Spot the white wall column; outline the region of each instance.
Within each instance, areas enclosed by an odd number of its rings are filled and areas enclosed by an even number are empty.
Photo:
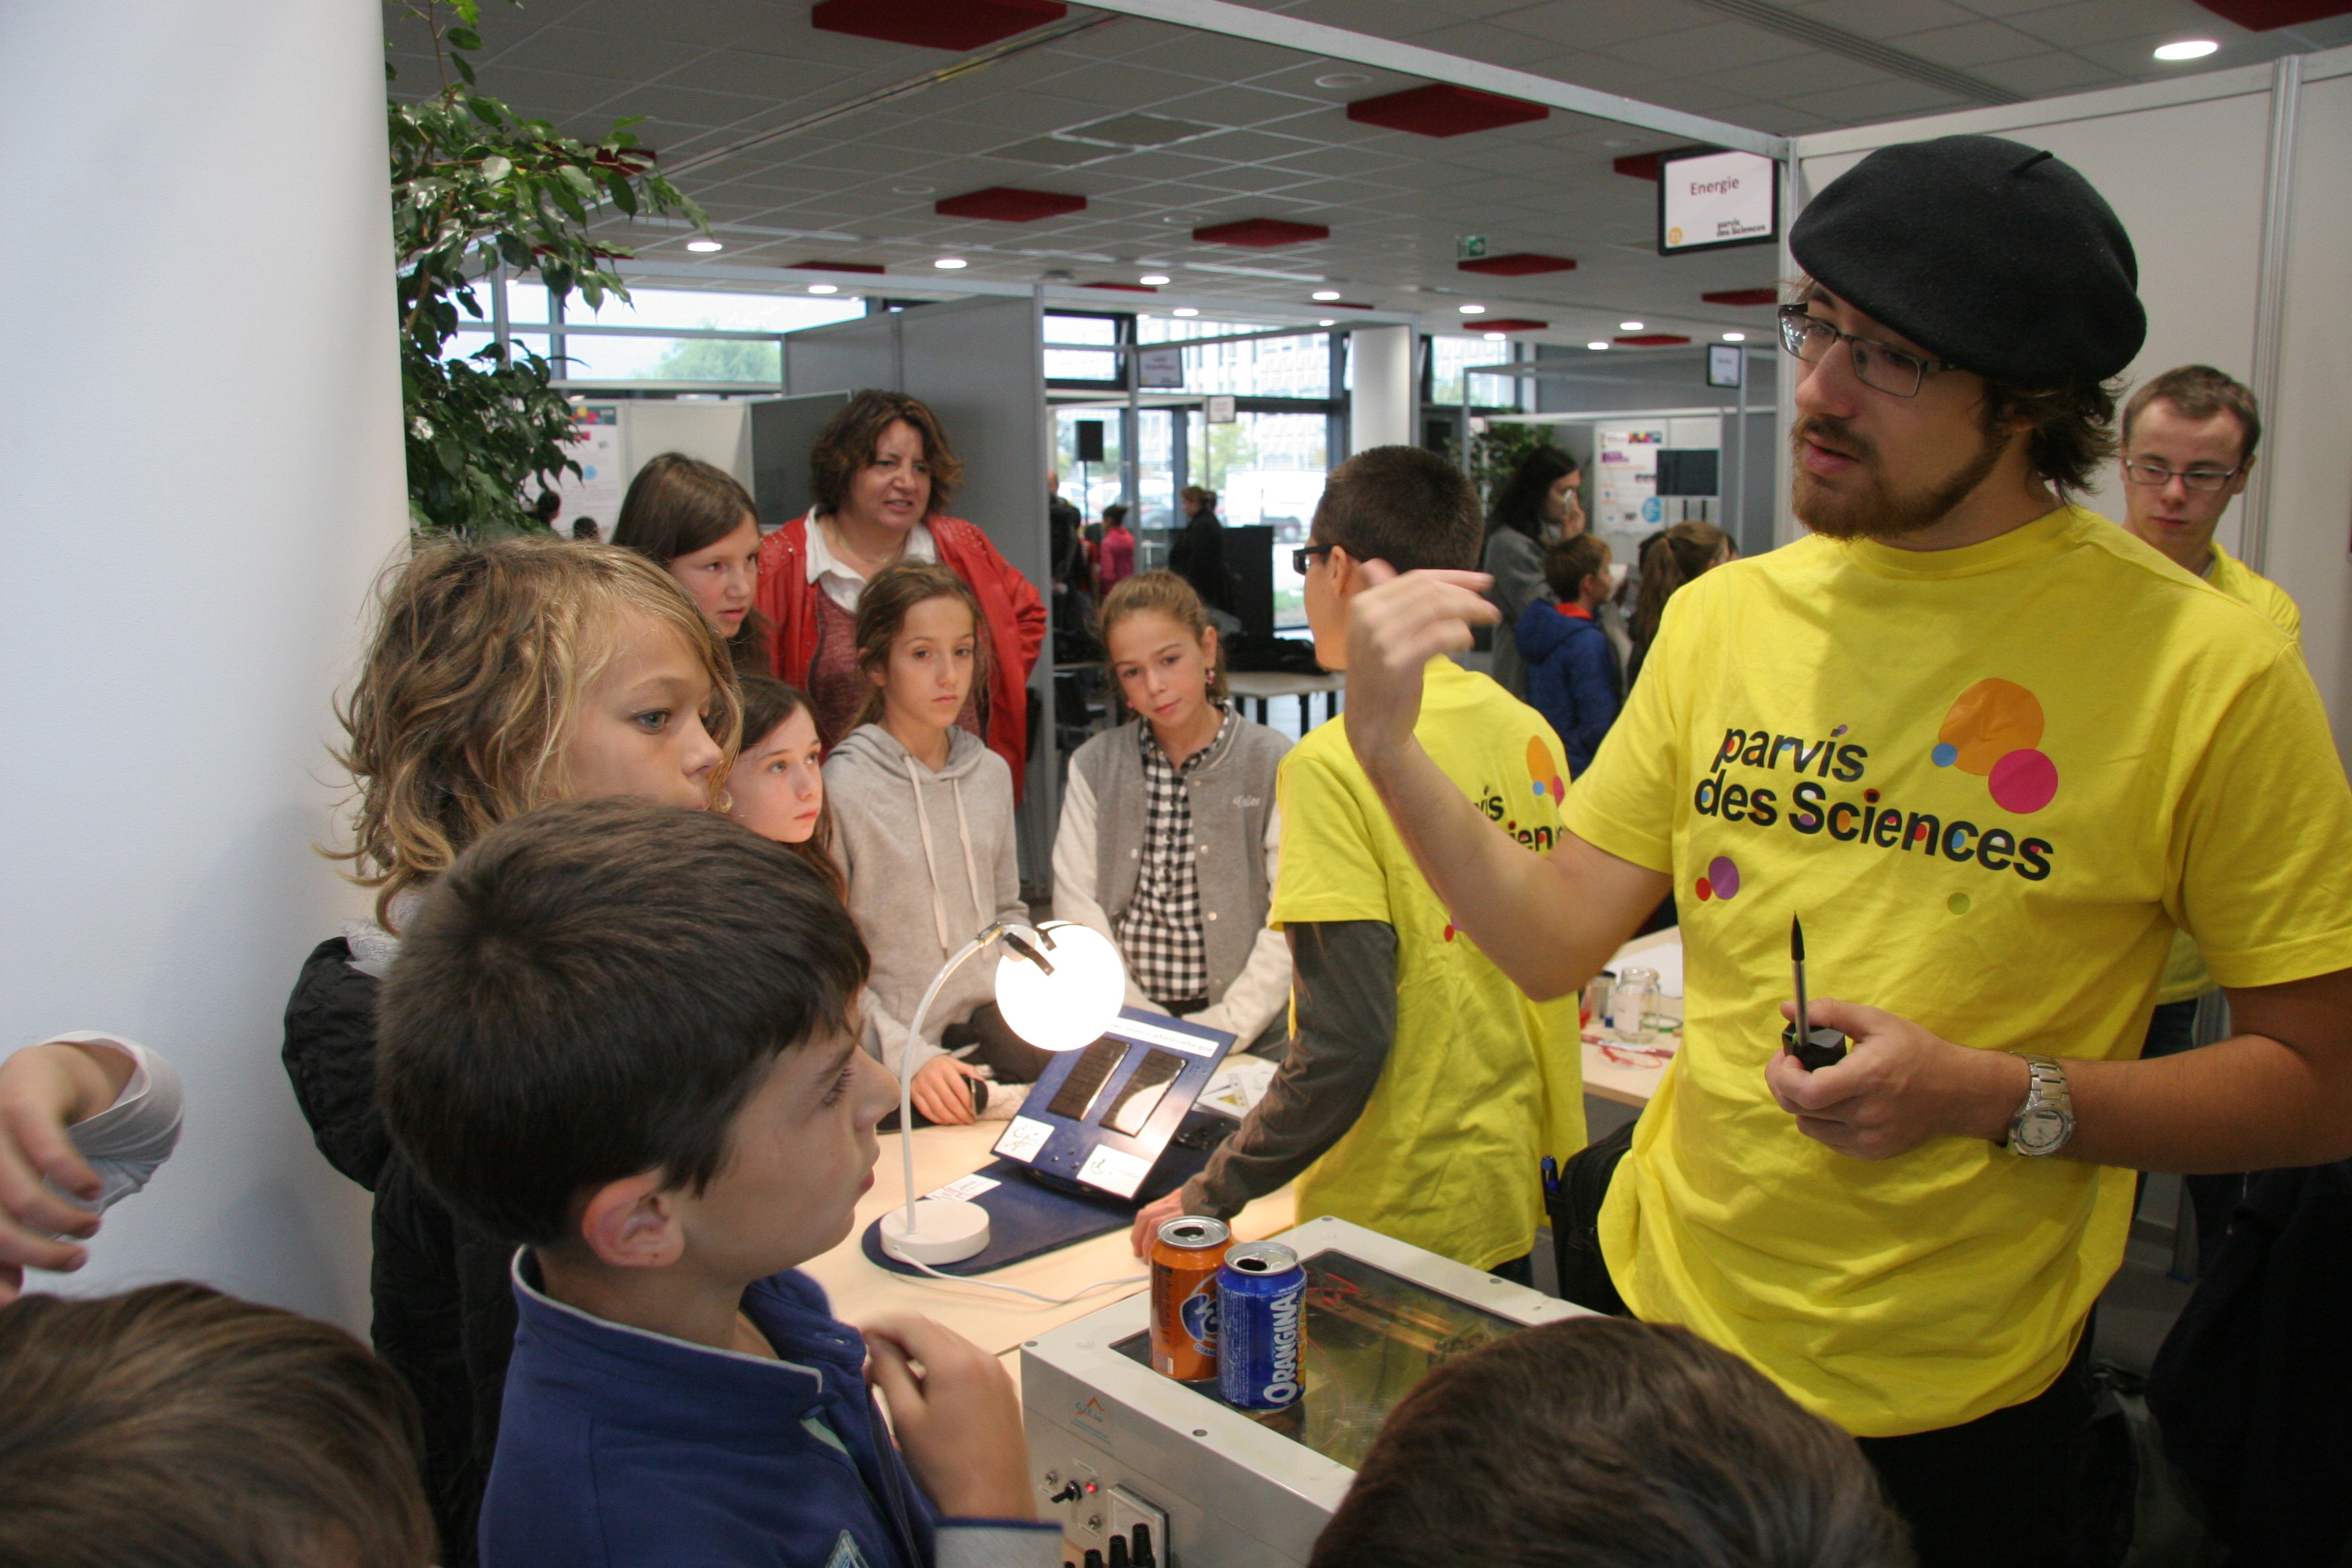
[[[1414,329],[1407,325],[1355,328],[1352,332],[1349,407],[1350,454],[1379,446],[1417,444],[1416,420],[1417,389],[1414,379]]]
[[[0,216],[0,653],[7,742],[0,760],[0,1050],[72,1026],[119,1030],[166,1052],[183,1070],[189,1103],[181,1150],[151,1187],[110,1214],[79,1277],[28,1276],[28,1288],[92,1291],[184,1276],[365,1329],[366,1198],[315,1152],[279,1066],[280,1013],[304,953],[365,903],[310,847],[333,837],[331,696],[351,678],[371,583],[405,531],[388,206],[380,9],[367,0],[94,0],[0,11],[0,142],[12,148],[12,194]]]

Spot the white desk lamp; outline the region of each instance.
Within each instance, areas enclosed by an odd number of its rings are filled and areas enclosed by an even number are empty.
[[[1092,1044],[1116,1021],[1125,999],[1127,978],[1116,946],[1092,928],[1068,921],[1048,921],[1034,928],[1006,922],[993,923],[950,958],[921,998],[908,1036],[898,1074],[901,1092],[899,1125],[906,1203],[878,1222],[883,1250],[903,1261],[933,1266],[962,1261],[985,1250],[991,1238],[987,1212],[975,1204],[954,1198],[916,1199],[912,1138],[911,1071],[923,1023],[939,991],[961,964],[1000,939],[1010,951],[995,971],[996,1001],[1005,1022],[1014,1034],[1041,1050],[1067,1051]]]

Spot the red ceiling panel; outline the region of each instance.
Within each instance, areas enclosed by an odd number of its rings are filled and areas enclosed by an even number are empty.
[[[1349,120],[1432,137],[1443,138],[1547,119],[1549,110],[1541,105],[1452,84],[1431,85],[1353,102],[1347,107]]]
[[[1139,284],[1116,282],[1090,282],[1081,286],[1090,289],[1150,293],[1158,292],[1157,287]]]
[[[1612,161],[1613,171],[1622,175],[1655,182],[1662,178],[1659,153],[1649,153],[1618,157]]]
[[[882,274],[887,270],[883,265],[818,259],[812,259],[793,264],[800,268],[865,274]]]
[[[1576,269],[1577,263],[1574,259],[1531,253],[1514,253],[1507,255],[1459,261],[1457,265],[1459,270],[1492,276],[1517,277]]]
[[[1027,223],[1084,210],[1089,205],[1084,196],[999,186],[979,190],[937,201],[934,209],[940,216],[1015,223]]]
[[[1703,301],[1726,306],[1767,306],[1778,303],[1779,290],[1771,287],[1754,288],[1706,292],[1701,295]]]
[[[1327,226],[1269,218],[1254,218],[1195,228],[1191,237],[1198,242],[1262,248],[1274,247],[1328,238],[1330,231]]]
[[[1548,321],[1523,318],[1498,318],[1470,323],[1475,331],[1506,332],[1538,331],[1548,328]]]
[[[919,47],[961,51],[978,48],[1065,16],[1067,7],[1057,0],[824,0],[811,13],[811,24],[817,28]]]
[[[2263,31],[2337,16],[2352,11],[2352,0],[2198,0],[2204,8],[2251,31]]]
[[[1672,346],[1688,344],[1692,340],[1687,336],[1664,332],[1646,332],[1616,336],[1613,341],[1620,345],[1633,346]]]

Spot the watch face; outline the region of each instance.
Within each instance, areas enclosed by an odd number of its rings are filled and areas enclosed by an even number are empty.
[[[2012,1142],[2021,1152],[2031,1154],[2047,1153],[2064,1142],[2071,1131],[2071,1119],[2052,1108],[2041,1107],[2026,1111],[2019,1117],[2012,1131]]]

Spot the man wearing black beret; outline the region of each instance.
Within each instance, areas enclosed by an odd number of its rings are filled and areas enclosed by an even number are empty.
[[[2146,331],[2129,237],[2095,189],[2046,151],[1973,135],[1881,149],[1820,192],[1790,235],[1806,278],[1780,323],[1798,366],[1792,506],[1811,537],[1710,573],[1676,595],[1624,713],[1564,803],[1565,837],[1549,855],[1528,854],[1467,803],[1412,738],[1423,664],[1491,618],[1473,574],[1411,573],[1353,601],[1347,735],[1459,930],[1538,999],[1580,987],[1670,890],[1681,913],[1686,978],[1684,1043],[1617,1164],[1607,1142],[1580,1155],[1568,1189],[1603,1189],[1589,1303],[1683,1324],[1748,1358],[1800,1402],[1858,1436],[1930,1565],[2095,1562],[2087,1323],[2126,1241],[2136,1170],[2208,1172],[2327,1162],[2352,1156],[2352,799],[2315,691],[2289,637],[2068,497],[2114,454],[2114,385]],[[2231,999],[2235,1037],[2183,1056],[2137,1060],[2175,928],[2192,934]],[[1801,918],[1812,993],[1808,1023],[1846,1051],[1811,1070],[1780,1047],[1791,1002],[1791,921]]]

